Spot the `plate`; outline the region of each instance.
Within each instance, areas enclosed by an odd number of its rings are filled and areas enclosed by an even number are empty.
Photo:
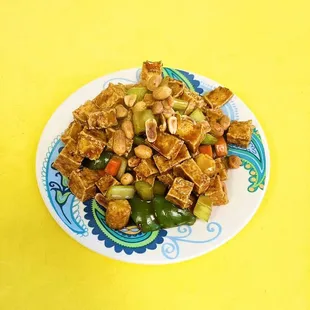
[[[229,171],[229,178],[227,182],[229,201],[228,206],[214,207],[209,223],[199,220],[192,226],[184,226],[147,233],[142,233],[135,227],[129,227],[116,232],[105,224],[105,212],[94,199],[81,203],[76,197],[72,195],[68,187],[68,179],[64,177],[56,170],[52,168],[52,163],[64,146],[60,139],[61,134],[72,120],[72,112],[86,101],[93,98],[110,83],[136,83],[140,75],[140,69],[129,69],[110,74],[92,81],[78,90],[62,103],[51,117],[45,127],[39,142],[36,159],[36,175],[41,195],[50,213],[63,230],[80,243],[88,248],[105,256],[122,261],[145,264],[163,264],[179,262],[196,257],[211,251],[226,242],[238,233],[246,225],[256,212],[264,196],[269,177],[270,163],[268,145],[262,129],[254,115],[249,109],[236,95],[223,107],[223,111],[233,120],[245,120],[252,119],[255,127],[250,145],[247,150],[234,146],[229,146],[229,154],[241,156],[243,166],[236,170]],[[201,94],[215,88],[220,85],[210,79],[197,74],[177,69],[163,68],[164,75],[183,81],[189,88]]]

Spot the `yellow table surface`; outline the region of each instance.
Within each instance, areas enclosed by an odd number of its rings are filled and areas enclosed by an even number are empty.
[[[74,1],[65,0],[43,1],[39,0],[21,1],[1,0],[0,5],[0,127],[0,179],[1,201],[0,224],[0,309],[92,309],[201,309],[254,310],[258,309],[301,310],[310,309],[310,155],[310,60],[310,33],[309,2],[305,0],[287,1],[230,1],[154,1],[149,3],[142,1]],[[120,69],[140,66],[144,59],[157,60],[161,58],[166,66],[186,69],[214,79],[229,87],[244,100],[257,117],[265,131],[271,152],[271,178],[263,203],[247,227],[232,240],[211,253],[184,263],[162,266],[142,266],[119,262],[101,256],[83,247],[68,236],[50,216],[38,191],[35,175],[35,156],[38,140],[47,120],[64,99],[81,86],[98,77]]]

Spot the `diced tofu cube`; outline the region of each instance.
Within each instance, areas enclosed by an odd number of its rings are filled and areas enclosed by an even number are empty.
[[[78,134],[82,131],[83,127],[79,122],[75,121],[72,121],[69,126],[64,132],[61,137],[62,142],[66,144],[70,139],[73,139],[75,141],[77,141],[78,137]]]
[[[99,129],[112,127],[117,125],[118,124],[116,116],[116,110],[114,109],[110,109],[105,111],[93,112],[89,114],[88,123],[89,129]]]
[[[173,184],[174,178],[174,177],[171,171],[164,173],[157,176],[157,179],[167,185],[170,186]]]
[[[233,96],[233,93],[227,88],[219,86],[220,87],[218,87],[205,95],[204,96],[205,101],[214,107],[220,107],[227,103]]]
[[[113,201],[109,201],[106,213],[106,221],[108,226],[114,229],[121,229],[125,227],[128,223],[130,217],[131,211],[131,207],[128,201],[126,200],[115,200]]]
[[[96,170],[92,170],[85,168],[81,169],[83,170],[76,170],[71,173],[70,176],[68,185],[71,191],[77,198],[83,202],[95,196],[96,192],[96,188],[95,184],[98,180],[100,178],[100,174]]]
[[[109,174],[105,173],[101,173],[101,177],[96,183],[97,186],[103,195],[108,189],[109,189],[109,187],[120,184],[114,177]]]
[[[189,159],[174,167],[173,171],[176,176],[184,177],[184,178],[189,180],[194,183],[194,191],[198,194],[200,194],[205,193],[209,185],[210,179],[207,175],[202,173],[201,169],[199,167],[193,159]]]
[[[215,171],[220,177],[221,181],[224,181],[228,179],[228,172],[227,159],[224,157],[219,158],[215,159],[215,164],[216,166]]]
[[[79,134],[78,143],[77,148],[78,146],[78,151],[81,156],[94,160],[99,158],[106,144],[106,136],[104,132],[97,130],[89,130],[85,128]]]
[[[177,156],[173,159],[169,160],[164,157],[164,156],[157,154],[153,156],[153,158],[157,167],[161,174],[173,168],[174,166],[191,157],[190,154],[187,149],[186,145],[183,145]]]
[[[152,159],[151,158],[147,159],[142,159],[139,165],[133,170],[139,175],[146,178],[150,176],[158,173],[158,171]]]
[[[182,208],[186,208],[190,207],[191,203],[189,199],[191,193],[193,189],[194,185],[192,182],[187,181],[180,177],[178,177],[174,179],[172,186],[167,194],[165,198],[169,201],[181,207]]]
[[[100,94],[96,96],[93,100],[96,106],[102,109],[109,109],[116,106],[118,104],[123,102],[123,99],[126,94],[126,89],[124,85],[120,84],[115,85],[115,84],[110,83],[107,88],[103,90]]]
[[[206,133],[206,128],[200,123],[195,124],[190,120],[186,119],[182,119],[184,120],[178,121],[178,126],[176,134],[178,137],[185,141],[190,151],[194,153],[196,152],[200,144],[204,138]]]
[[[185,142],[172,135],[166,133],[160,132],[158,132],[157,138],[154,143],[150,143],[150,146],[156,150],[158,152],[168,159],[174,159],[178,154],[184,143]]]
[[[216,122],[220,120],[224,114],[222,110],[218,108],[212,109],[207,108],[209,109],[203,111],[206,113],[206,114],[209,121],[210,122]]]
[[[147,61],[143,63],[142,67],[141,76],[140,75],[141,82],[142,82],[146,83],[151,76],[156,74],[157,75],[161,75],[162,73],[162,63],[161,61],[157,62],[153,62]]]
[[[139,174],[136,174],[136,181],[144,181],[148,183],[152,186],[154,185],[156,177],[156,175],[152,175],[148,177],[145,177]]]
[[[238,145],[238,146],[246,148],[249,144],[251,140],[252,134],[252,121],[250,120],[248,121],[232,121],[227,134],[227,142],[229,143]]]
[[[80,166],[83,159],[83,157],[78,154],[77,150],[77,146],[76,142],[72,139],[70,139],[65,146],[53,164],[53,167],[58,170],[61,174],[67,177],[69,177],[72,171],[78,169]]]
[[[98,107],[91,101],[87,101],[87,102],[74,111],[73,110],[73,115],[75,119],[76,120],[82,124],[84,125],[87,123],[88,117],[90,113],[98,111]]]
[[[206,197],[207,195],[211,200],[212,201],[214,206],[224,205],[228,203],[229,202],[228,199],[226,189],[226,185],[220,180],[220,176],[216,176],[215,178],[211,179],[209,188],[208,189],[206,193]]]

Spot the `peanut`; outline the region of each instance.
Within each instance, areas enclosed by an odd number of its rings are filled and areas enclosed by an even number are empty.
[[[122,123],[121,128],[125,134],[126,138],[131,139],[133,139],[134,135],[134,130],[132,121],[128,120],[124,120]]]
[[[131,185],[129,184],[133,183],[134,178],[133,177],[130,173],[126,173],[121,177],[120,181],[122,185]]]
[[[160,124],[159,129],[161,132],[165,132],[167,128],[167,124],[165,116],[162,114],[160,114],[160,118],[161,126]]]
[[[130,168],[133,168],[139,165],[141,161],[141,159],[135,156],[134,156],[130,158],[129,158],[127,163]]]
[[[127,95],[124,97],[124,101],[126,105],[126,106],[131,107],[133,106],[137,98],[137,95],[135,94],[130,94],[132,95]]]
[[[113,135],[113,144],[112,148],[114,152],[115,153],[120,156],[124,155],[126,152],[126,138],[125,134],[122,130],[118,129],[120,130],[116,130]]]
[[[157,88],[153,91],[153,97],[157,100],[163,100],[167,98],[171,95],[172,91],[168,86],[161,86]]]
[[[218,137],[223,136],[224,132],[224,131],[223,127],[218,123],[216,122],[212,122],[210,123],[211,129],[210,133],[216,137]]]
[[[163,109],[163,105],[161,101],[157,101],[153,104],[152,109],[153,114],[158,114],[162,113]]]
[[[236,169],[240,167],[242,163],[242,162],[239,156],[233,155],[232,155],[228,157],[228,167],[232,169]]]
[[[146,109],[146,103],[144,101],[140,101],[138,102],[134,105],[132,109],[133,109],[134,112],[142,111]]]
[[[219,122],[222,127],[223,127],[224,131],[227,130],[230,125],[230,119],[227,115],[223,115],[220,120]]]
[[[153,75],[148,79],[146,87],[151,91],[154,91],[160,84],[162,81],[162,76],[160,75]]]
[[[140,145],[135,148],[134,147],[134,152],[136,156],[142,159],[147,159],[152,157],[152,149],[149,147],[145,145]]]
[[[153,142],[157,139],[157,123],[155,119],[149,119],[145,122],[146,132],[147,140],[152,143]]]
[[[167,121],[169,131],[171,134],[175,134],[176,133],[178,124],[177,119],[175,116],[170,116]]]
[[[115,107],[116,111],[116,117],[119,118],[123,118],[127,116],[128,114],[128,110],[122,105],[120,104]]]

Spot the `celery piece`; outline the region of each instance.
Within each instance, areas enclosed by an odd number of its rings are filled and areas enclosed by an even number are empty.
[[[142,101],[143,100],[145,95],[147,92],[147,88],[145,87],[140,86],[138,87],[133,87],[127,90],[127,95],[135,94],[137,97],[136,102]]]
[[[144,181],[139,181],[135,182],[135,188],[138,194],[141,198],[143,200],[152,200],[154,196],[153,189],[153,187],[148,183]]]
[[[199,108],[196,108],[189,116],[194,120],[197,122],[200,122],[205,120],[205,116]]]
[[[201,195],[200,195],[198,199],[193,212],[196,217],[205,221],[208,221],[210,217],[212,210],[212,202],[209,197]]]
[[[213,136],[210,134],[206,134],[204,138],[201,143],[202,144],[213,145],[217,143],[218,139]]]
[[[188,105],[188,102],[183,100],[174,98],[173,103],[173,109],[175,110],[184,112]]]
[[[116,179],[119,180],[120,180],[124,173],[125,173],[127,166],[127,159],[126,159],[122,157],[118,157],[121,161],[121,165],[116,176]]]
[[[149,119],[154,119],[154,116],[151,110],[149,109],[145,109],[147,110],[139,111],[135,111],[133,114],[133,122],[135,134],[138,135],[144,132],[145,132],[145,122]]]
[[[131,199],[133,198],[135,193],[135,189],[134,186],[130,185],[114,185],[116,186],[111,186],[108,190],[106,196],[106,198],[110,200]]]

